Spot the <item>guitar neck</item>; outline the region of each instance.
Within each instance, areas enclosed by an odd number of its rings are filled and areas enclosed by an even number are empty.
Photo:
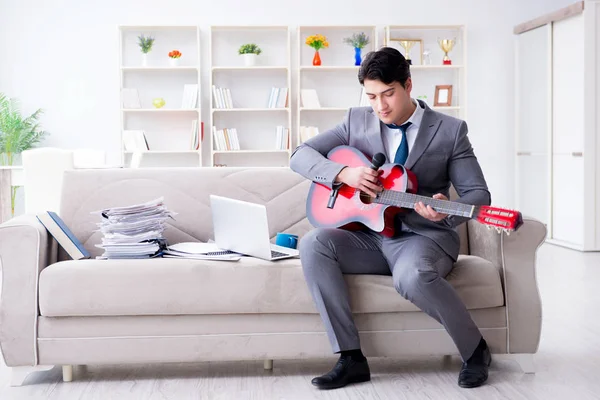
[[[433,198],[409,193],[390,190],[385,190],[373,201],[377,203],[393,206],[414,209],[417,202],[421,202],[426,205],[430,205],[436,212],[452,215],[471,218],[473,217],[476,207],[471,205],[454,202],[446,200],[434,199]]]

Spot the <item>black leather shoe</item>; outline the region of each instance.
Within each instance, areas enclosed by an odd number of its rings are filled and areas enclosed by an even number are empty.
[[[463,362],[458,381],[459,386],[463,388],[472,388],[480,386],[488,379],[488,368],[491,363],[491,354],[487,345],[484,339],[481,339],[480,343],[469,360]]]
[[[367,360],[361,361],[356,361],[349,357],[342,356],[339,359],[333,369],[326,374],[312,379],[311,383],[320,389],[332,389],[339,388],[351,383],[370,381],[370,371]]]

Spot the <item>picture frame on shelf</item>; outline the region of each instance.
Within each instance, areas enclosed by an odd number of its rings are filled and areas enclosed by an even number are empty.
[[[434,106],[437,107],[452,106],[452,85],[436,85],[435,88],[434,102]]]
[[[396,42],[398,45],[398,49],[411,65],[423,65],[423,51],[424,51],[422,39],[406,38],[390,38],[390,42]],[[412,61],[418,59],[418,64]],[[418,54],[417,58],[413,57],[414,54]],[[416,46],[418,43],[418,49]]]

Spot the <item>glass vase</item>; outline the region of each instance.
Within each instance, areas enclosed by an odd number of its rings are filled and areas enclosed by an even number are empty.
[[[12,166],[13,164],[13,153],[0,153],[0,165],[7,166]]]
[[[320,66],[321,64],[321,60],[320,55],[318,50],[316,50],[313,59],[313,65],[316,66]]]
[[[354,54],[355,61],[354,65],[356,66],[360,66],[362,61],[361,50],[361,48],[356,47],[354,48],[355,52],[355,56]]]

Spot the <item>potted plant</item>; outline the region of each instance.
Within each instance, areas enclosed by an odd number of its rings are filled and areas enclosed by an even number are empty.
[[[14,158],[25,150],[34,147],[48,133],[40,129],[39,118],[43,111],[40,109],[36,110],[33,114],[27,117],[22,116],[16,100],[9,98],[0,92],[0,164],[7,165],[13,165]],[[11,205],[12,215],[14,215],[14,206],[17,187],[14,186],[11,192]]]
[[[320,49],[329,47],[329,43],[326,37],[320,34],[308,36],[305,42],[308,46],[312,47],[315,51],[313,58],[313,66],[317,66],[321,65],[321,60],[319,52]]]
[[[182,54],[179,50],[172,50],[172,51],[168,53],[169,59],[170,57],[170,62],[171,66],[177,66],[179,63],[179,59],[181,58]]]
[[[155,39],[150,36],[147,37],[142,34],[142,35],[138,36],[138,44],[141,50],[142,54],[142,64],[143,66],[147,66],[147,55],[152,49]]]
[[[241,55],[244,59],[244,64],[247,66],[254,66],[256,63],[257,56],[261,54],[262,50],[255,44],[251,43],[249,44],[245,44],[240,47],[238,51],[239,55]]]
[[[363,32],[353,34],[351,37],[345,38],[343,42],[354,47],[355,53],[355,61],[354,66],[360,66],[362,61],[362,53],[361,55],[362,50],[366,45],[370,43],[369,37]]]

